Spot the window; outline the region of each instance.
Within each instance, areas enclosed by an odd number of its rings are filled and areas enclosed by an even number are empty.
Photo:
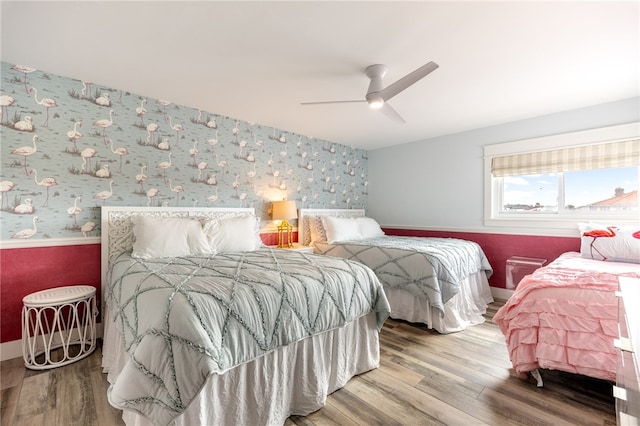
[[[558,229],[564,229],[568,233],[575,232],[577,222],[592,220],[597,221],[637,222],[640,218],[638,203],[640,172],[640,123],[559,135],[544,138],[485,146],[485,224],[489,226],[504,226]]]

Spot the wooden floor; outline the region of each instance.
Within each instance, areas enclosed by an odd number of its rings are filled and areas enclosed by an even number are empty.
[[[324,408],[305,417],[292,416],[286,425],[561,425],[616,425],[611,383],[553,371],[543,371],[544,388],[537,388],[533,379],[521,380],[511,371],[503,336],[491,319],[501,302],[490,305],[487,322],[458,333],[442,335],[402,321],[387,320],[381,334],[381,364],[379,368],[354,378],[343,388],[330,395]],[[37,372],[25,369],[20,358],[1,362],[0,380],[1,398],[0,424],[5,425],[122,425],[121,412],[109,406],[106,399],[107,381],[100,368],[101,352],[99,348],[88,358],[61,368]]]

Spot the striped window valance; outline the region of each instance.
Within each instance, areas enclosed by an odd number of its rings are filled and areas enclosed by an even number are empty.
[[[640,139],[629,140],[543,151],[496,157],[492,159],[491,173],[495,177],[551,173],[598,169],[640,166]]]

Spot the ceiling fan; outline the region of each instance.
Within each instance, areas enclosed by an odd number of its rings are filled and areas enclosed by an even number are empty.
[[[356,100],[349,100],[310,102],[302,102],[301,105],[311,105],[339,103],[367,102],[372,109],[378,109],[389,118],[399,123],[403,124],[407,122],[387,103],[388,100],[423,78],[439,67],[435,62],[431,61],[403,77],[386,87],[383,87],[383,79],[388,71],[388,66],[381,64],[376,64],[368,66],[365,70],[365,74],[369,77],[370,83],[364,99]]]

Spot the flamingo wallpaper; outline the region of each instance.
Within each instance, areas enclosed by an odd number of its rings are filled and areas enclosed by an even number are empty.
[[[255,207],[258,218],[268,222],[270,202],[283,199],[296,200],[298,207],[316,207],[365,208],[367,199],[367,162],[366,151],[223,116],[170,102],[102,86],[96,83],[59,76],[26,66],[2,62],[0,95],[1,121],[0,219],[1,223],[0,240],[21,239],[78,238],[99,236],[100,205]]]

